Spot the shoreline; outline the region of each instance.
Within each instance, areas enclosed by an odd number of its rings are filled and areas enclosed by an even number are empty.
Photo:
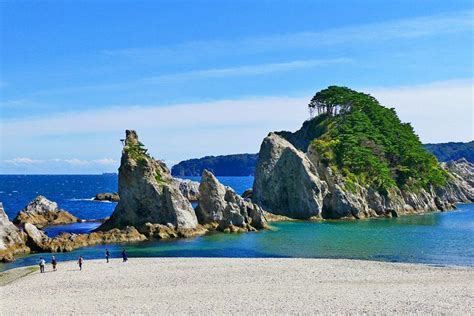
[[[374,261],[339,259],[251,258],[131,258],[124,264],[120,259],[114,259],[108,264],[103,260],[85,260],[83,271],[79,271],[75,261],[58,262],[58,272],[51,272],[51,265],[46,265],[46,273],[33,272],[0,287],[1,303],[0,314],[93,313],[170,313],[189,314],[254,313],[371,313],[468,313],[474,309],[474,269],[470,267],[442,267],[423,264],[393,263]],[[28,297],[27,304],[18,302],[18,297]],[[9,270],[5,274],[28,268],[23,267]]]

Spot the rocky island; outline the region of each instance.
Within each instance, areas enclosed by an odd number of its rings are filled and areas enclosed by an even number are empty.
[[[40,195],[33,200],[22,210],[18,214],[13,221],[14,224],[21,225],[27,223],[32,224],[40,228],[51,225],[59,225],[80,222],[81,220],[65,210],[59,209],[57,203],[49,200],[45,197]]]
[[[315,94],[309,105],[310,110],[319,112],[317,116],[305,122],[299,131],[270,133],[264,140],[260,149],[252,195],[253,201],[270,212],[300,219],[316,217],[329,219],[392,216],[433,211],[442,211],[454,208],[454,203],[474,201],[474,187],[467,179],[472,178],[472,164],[464,160],[441,165],[433,155],[426,151],[410,124],[401,122],[393,109],[384,107],[372,96],[343,87],[332,86]]]

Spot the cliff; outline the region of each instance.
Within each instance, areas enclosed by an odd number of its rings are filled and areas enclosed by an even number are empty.
[[[8,218],[4,210],[2,202],[0,205],[0,261],[9,261],[13,260],[14,255],[23,253],[27,253],[31,250],[25,244],[26,239],[26,235],[19,230]]]
[[[97,229],[102,231],[114,228],[124,228],[128,226],[134,226],[138,228],[148,223],[168,225],[172,225],[175,229],[194,229],[198,225],[196,216],[192,205],[183,195],[173,182],[173,179],[169,170],[163,162],[153,159],[139,140],[135,131],[127,130],[119,171],[119,193],[120,199],[111,217]]]
[[[400,122],[394,110],[383,107],[371,96],[342,87],[330,87],[315,95],[310,106],[318,107],[320,115],[304,123],[301,129],[295,133],[285,132],[271,133],[264,140],[260,149],[252,195],[253,201],[272,213],[303,219],[314,217],[332,218],[385,216],[451,209],[454,203],[474,201],[474,189],[467,179],[472,173],[472,165],[466,160],[440,165],[434,156],[425,150],[409,124]]]

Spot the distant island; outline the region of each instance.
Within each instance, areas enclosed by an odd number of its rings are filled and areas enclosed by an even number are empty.
[[[213,156],[209,156],[181,161],[181,162],[172,167],[172,176],[200,176],[205,169],[209,170],[218,176],[245,176],[254,175],[256,164],[258,157],[258,153],[253,154],[246,153],[242,154],[237,154]],[[470,162],[474,162],[474,141],[468,142],[453,142],[433,144],[424,144],[424,146],[429,152],[433,153],[440,162],[445,162],[464,158]]]

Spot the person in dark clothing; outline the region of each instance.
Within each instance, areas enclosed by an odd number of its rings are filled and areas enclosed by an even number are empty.
[[[84,260],[82,256],[80,256],[78,262],[79,268],[82,272],[82,267]]]
[[[53,271],[57,271],[56,265],[57,267],[57,261],[55,257],[56,256],[52,256],[51,262],[53,269]]]
[[[107,250],[106,248],[105,253],[106,262],[109,263],[109,261],[110,253],[108,249]]]
[[[46,263],[43,257],[40,257],[39,264],[40,269],[40,273],[44,273],[45,271],[45,265]]]
[[[123,262],[125,262],[129,259],[128,258],[124,247],[122,253]]]

